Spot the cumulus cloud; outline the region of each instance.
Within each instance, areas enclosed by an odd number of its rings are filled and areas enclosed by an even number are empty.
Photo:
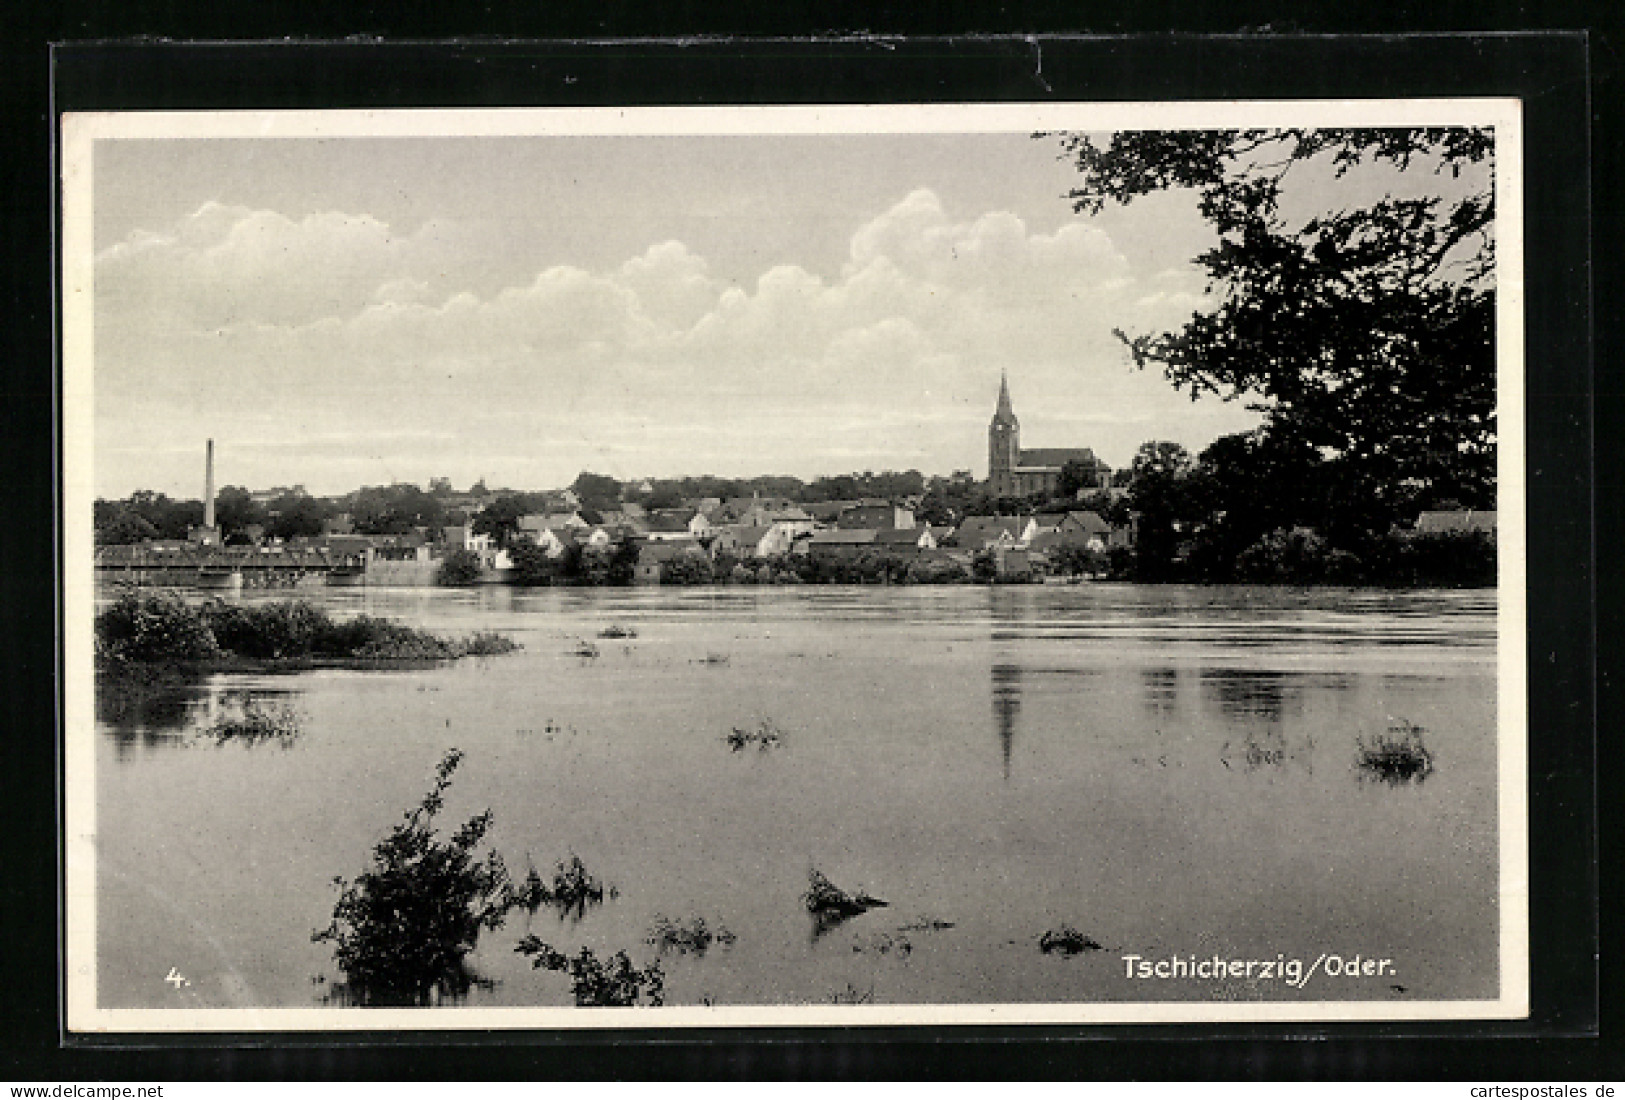
[[[1049,415],[1100,425],[1100,439],[1030,439],[1035,445],[1087,444],[1126,456],[1140,440],[1145,417],[1238,417],[1221,406],[1193,407],[1157,377],[1130,370],[1110,329],[1144,330],[1177,324],[1203,301],[1200,277],[1187,267],[1139,278],[1109,235],[1081,220],[1038,234],[1008,211],[954,219],[933,191],[912,191],[853,231],[845,264],[829,277],[789,263],[764,270],[750,286],[727,285],[683,242],[665,239],[606,271],[546,263],[526,282],[486,289],[474,275],[485,230],[431,221],[405,233],[365,214],[329,212],[294,220],[276,212],[210,203],[165,230],[139,232],[101,252],[96,265],[98,431],[107,447],[157,446],[179,423],[229,426],[254,438],[310,439],[312,456],[349,431],[404,448],[396,460],[450,461],[455,452],[536,456],[530,476],[565,481],[594,454],[626,465],[621,474],[775,469],[806,474],[850,466],[850,450],[867,428],[875,466],[889,461],[941,470],[980,462],[981,432],[1001,368],[1010,372],[1031,431]],[[318,471],[299,469],[263,480],[323,482]]]

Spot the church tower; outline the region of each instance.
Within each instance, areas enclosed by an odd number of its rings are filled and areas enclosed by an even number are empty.
[[[1019,423],[1013,412],[1009,395],[1006,375],[1001,370],[1001,384],[996,411],[989,427],[989,489],[994,496],[1015,495],[1017,486],[1014,471],[1019,462]]]

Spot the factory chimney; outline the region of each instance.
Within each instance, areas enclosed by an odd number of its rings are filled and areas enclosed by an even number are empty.
[[[204,528],[212,531],[215,526],[214,450],[213,440],[208,439],[206,449],[206,476]]]

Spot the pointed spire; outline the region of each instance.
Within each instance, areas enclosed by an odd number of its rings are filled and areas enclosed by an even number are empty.
[[[1007,373],[1001,369],[1001,384],[994,421],[1000,423],[1014,423],[1016,419],[1013,410],[1008,390]]]

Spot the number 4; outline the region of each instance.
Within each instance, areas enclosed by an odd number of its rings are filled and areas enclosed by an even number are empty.
[[[172,966],[168,974],[163,980],[173,983],[176,990],[189,985],[189,981],[180,974],[176,968]]]

